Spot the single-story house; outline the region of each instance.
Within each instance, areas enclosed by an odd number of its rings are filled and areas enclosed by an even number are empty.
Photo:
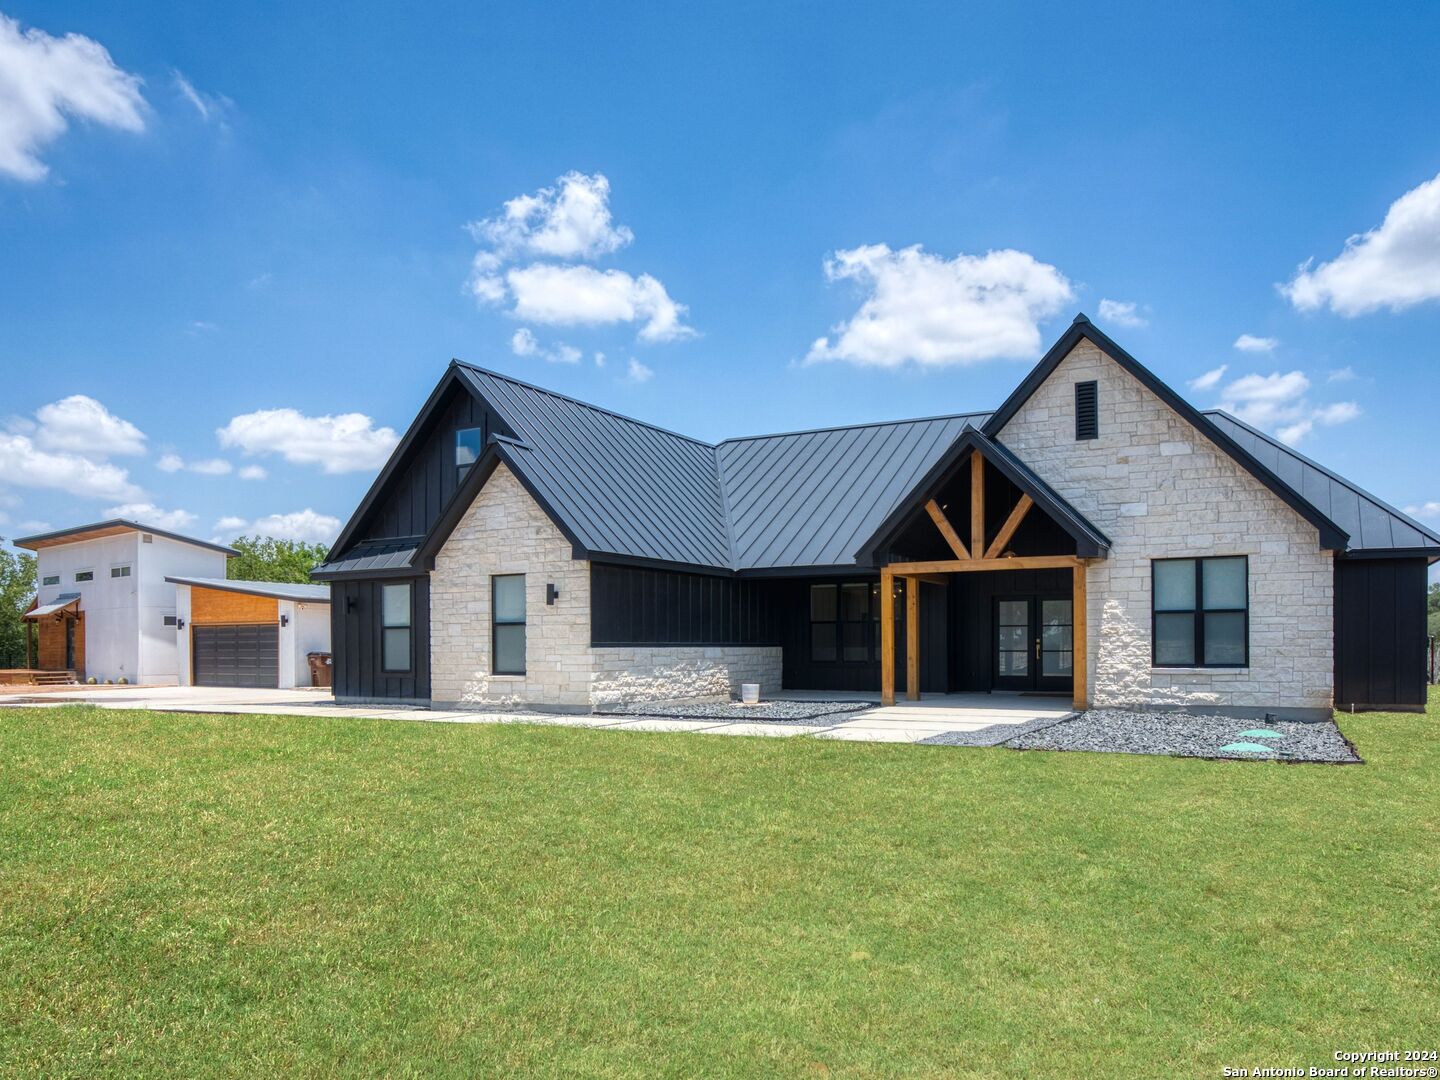
[[[589,709],[612,702],[729,695],[742,680],[774,688],[877,692],[884,700],[950,690],[1068,694],[1078,706],[1139,706],[1322,717],[1336,707],[1422,708],[1426,567],[1440,557],[1440,536],[1367,492],[1227,413],[1198,411],[1081,315],[996,410],[703,442],[466,363],[452,362],[314,576],[331,584],[336,696],[341,700]]]
[[[38,590],[27,614],[28,667],[6,680],[44,682],[124,679],[131,684],[294,687],[311,685],[306,651],[329,652],[329,586],[225,580],[227,560],[239,554],[233,548],[127,520],[116,519],[20,538],[14,546],[36,552]]]

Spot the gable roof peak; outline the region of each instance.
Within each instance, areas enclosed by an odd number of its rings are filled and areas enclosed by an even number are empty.
[[[1090,325],[1091,321],[1085,313],[1079,311],[1072,320],[1072,325]]]

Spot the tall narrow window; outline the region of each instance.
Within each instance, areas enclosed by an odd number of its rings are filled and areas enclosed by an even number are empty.
[[[481,443],[481,428],[466,428],[455,431],[455,459],[457,483],[461,480],[468,469],[479,458]]]
[[[492,577],[492,617],[493,673],[499,675],[525,675],[526,635],[525,575],[497,575]]]
[[[1213,558],[1156,560],[1152,563],[1153,641],[1154,666],[1241,667],[1248,665],[1248,560],[1243,555]]]
[[[838,586],[834,584],[811,585],[810,592],[810,649],[812,662],[829,663],[838,660]]]
[[[1096,381],[1087,381],[1075,384],[1076,432],[1077,441],[1092,440],[1098,438],[1098,387]]]
[[[412,666],[411,584],[383,584],[382,592],[382,670],[389,672],[408,672]]]

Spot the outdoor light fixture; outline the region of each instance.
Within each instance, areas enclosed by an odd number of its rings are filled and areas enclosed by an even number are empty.
[[[177,618],[176,622],[176,626],[177,630],[183,630],[185,626],[185,621],[181,618]]]
[[[282,614],[280,617],[280,626],[284,627],[288,626],[288,615]]]
[[[559,592],[554,583],[547,583],[546,590],[546,605],[553,606],[558,598]]]
[[[345,610],[348,615],[355,610],[357,602],[355,596],[347,596],[345,603]]]

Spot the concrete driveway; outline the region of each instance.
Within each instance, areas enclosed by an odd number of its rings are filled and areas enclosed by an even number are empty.
[[[453,711],[336,704],[329,690],[311,688],[283,690],[201,687],[85,686],[39,691],[32,687],[0,687],[0,707],[51,707],[79,702],[109,709],[141,709],[164,712],[366,718],[455,723],[525,723],[641,731],[688,732],[702,734],[790,737],[805,735],[843,741],[915,743],[958,734],[975,737],[976,745],[998,742],[1033,725],[1066,717],[1073,711],[1063,699],[1014,695],[963,694],[930,696],[920,701],[850,713],[844,721],[827,725],[817,724],[675,719],[664,715],[663,707],[656,707],[657,716],[630,717],[530,712]],[[799,700],[818,700],[824,695],[796,694]]]

